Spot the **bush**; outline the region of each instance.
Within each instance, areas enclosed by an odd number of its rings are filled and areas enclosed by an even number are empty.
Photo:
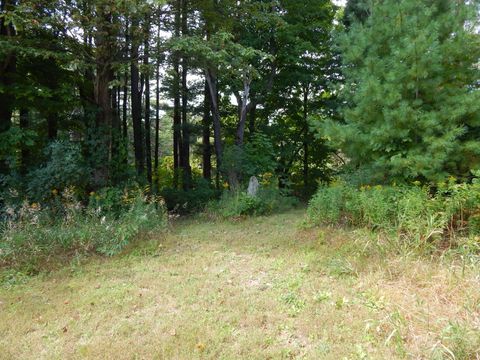
[[[65,207],[64,215],[60,218],[55,218],[48,209],[42,209],[38,203],[29,204],[25,203],[15,214],[11,212],[11,220],[3,224],[0,243],[0,267],[10,267],[20,269],[28,273],[36,273],[50,266],[52,262],[57,263],[76,256],[90,254],[97,254],[107,256],[112,256],[119,253],[141,233],[159,227],[166,227],[166,217],[163,208],[159,203],[143,197],[138,197],[128,205],[128,209],[119,214],[109,213],[105,214],[101,208],[84,207],[78,202],[73,201]]]
[[[223,153],[222,172],[228,174],[235,172],[239,176],[237,180],[244,184],[252,176],[259,176],[265,173],[274,173],[278,165],[276,161],[274,148],[269,138],[264,134],[257,132],[252,137],[249,142],[243,146],[233,145],[226,146]]]
[[[80,145],[70,141],[55,141],[48,145],[45,150],[45,155],[48,161],[28,174],[27,179],[28,188],[27,190],[29,197],[37,201],[41,201],[51,198],[51,191],[62,191],[67,188],[73,186],[78,189],[86,188],[89,177],[89,170],[83,159]]]
[[[251,196],[244,192],[238,191],[229,191],[225,192],[219,201],[212,202],[207,206],[206,213],[211,215],[218,216],[225,218],[233,218],[243,216],[255,216],[271,214],[271,213],[284,211],[298,204],[298,200],[286,193],[276,189],[270,189],[260,189],[257,196]]]
[[[416,186],[364,186],[359,188],[341,183],[321,188],[311,200],[307,211],[308,221],[312,224],[361,226],[374,230],[396,233],[399,237],[423,242],[444,241],[449,239],[450,245],[457,236],[480,235],[480,184],[476,182],[472,184],[456,184],[453,178],[449,182],[438,184],[435,188]]]
[[[165,202],[167,210],[169,211],[182,214],[187,214],[199,211],[203,211],[206,205],[211,201],[219,198],[221,193],[221,192],[212,187],[209,183],[202,179],[200,179],[195,182],[194,188],[187,191],[181,189],[169,188],[165,188],[160,191],[160,193]]]

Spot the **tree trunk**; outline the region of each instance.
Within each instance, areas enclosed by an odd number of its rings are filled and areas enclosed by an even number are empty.
[[[239,118],[236,131],[235,144],[240,152],[244,151],[243,150],[244,138],[247,116],[248,112],[252,105],[249,101],[250,87],[251,81],[248,74],[244,74],[243,79],[243,83],[244,87],[242,96],[238,91],[234,93],[237,99],[238,107],[238,113]],[[229,185],[231,189],[235,189],[239,187],[241,178],[241,174],[238,169],[230,169],[228,175],[229,181]]]
[[[173,146],[174,168],[174,177],[173,182],[175,188],[178,188],[179,174],[179,170],[181,163],[180,155],[182,147],[181,129],[181,125],[180,92],[180,74],[179,55],[176,51],[173,55],[173,62],[174,82],[173,87],[174,99],[173,122]],[[181,0],[177,0],[175,8],[174,35],[176,38],[180,37],[181,17]]]
[[[145,144],[146,154],[147,176],[148,183],[152,185],[152,161],[151,156],[152,152],[151,145],[151,134],[150,111],[150,76],[147,68],[145,76]],[[144,45],[144,65],[148,66],[149,58],[149,31],[150,22],[146,20],[146,37]]]
[[[304,131],[303,152],[304,150],[303,163],[303,169],[304,187],[304,191],[308,193],[309,179],[309,141],[308,137],[309,133],[308,120],[308,103],[309,89],[309,85],[304,86],[303,107],[303,113]]]
[[[127,144],[128,134],[128,122],[127,118],[128,102],[128,72],[129,71],[125,70],[124,75],[123,93],[122,116],[123,123],[122,124],[122,134],[124,143]],[[129,46],[129,22],[127,18],[125,29],[125,47],[124,51],[125,55],[125,58],[128,58]],[[128,159],[128,153],[125,154],[126,159]],[[126,146],[126,151],[128,151],[128,146]]]
[[[184,54],[182,58],[182,69],[181,90],[182,112],[181,110],[182,120],[182,148],[180,154],[180,162],[183,176],[182,181],[183,189],[186,190],[191,187],[191,178],[190,155],[190,138],[188,116],[188,92],[187,81],[188,71],[186,54]],[[182,36],[188,36],[188,0],[182,0],[182,17],[181,15]]]
[[[256,110],[257,106],[256,102],[252,102],[251,105],[252,103],[249,113],[249,124],[248,129],[249,127],[249,133],[250,137],[254,134],[255,130],[256,114]]]
[[[244,87],[242,97],[237,93],[237,100],[239,104],[240,110],[238,125],[237,124],[236,138],[235,142],[237,146],[243,146],[245,129],[248,111],[251,106],[249,100],[250,86],[251,82],[248,75],[244,75]]]
[[[111,135],[111,163],[115,166],[111,167],[111,174],[113,181],[118,181],[121,170],[120,165],[123,159],[122,156],[121,146],[122,142],[122,128],[121,123],[119,106],[120,98],[120,87],[116,86],[112,91],[111,97],[112,97],[111,101],[113,110],[112,114]]]
[[[158,176],[159,164],[159,143],[160,121],[159,111],[160,109],[160,61],[157,53],[156,76],[156,98],[155,121],[155,138],[154,163],[154,167],[155,177],[154,175],[156,185],[158,188],[159,182],[157,178]],[[159,39],[160,33],[159,29],[157,36]]]
[[[20,174],[24,177],[27,173],[29,162],[30,153],[28,147],[24,144],[26,143],[22,143],[21,146],[21,157]],[[24,131],[28,130],[29,124],[29,111],[26,109],[21,109],[20,112],[20,127],[22,131]]]
[[[114,58],[115,36],[114,31],[113,18],[109,9],[101,3],[96,9],[97,15],[97,31],[95,32],[96,56],[96,72],[94,86],[94,90],[95,102],[98,108],[96,119],[96,136],[98,140],[97,149],[97,157],[94,169],[93,176],[94,183],[96,187],[100,187],[105,186],[108,181],[109,177],[110,148],[112,143],[112,134],[111,129],[113,122],[112,96],[109,85],[113,78],[113,70],[112,65]]]
[[[0,93],[0,134],[7,131],[11,128],[13,108],[15,99],[14,93],[9,91],[15,82],[13,78],[16,71],[16,58],[15,53],[12,52],[7,54],[0,62],[0,85],[8,90]],[[0,36],[8,39],[17,35],[15,29],[11,23],[6,23],[4,17],[0,17]],[[15,0],[2,0],[0,4],[0,10],[2,14],[6,12],[13,11],[16,5]],[[4,175],[7,174],[9,170],[6,157],[5,159],[2,153],[0,155],[0,175]]]
[[[141,116],[141,96],[139,86],[139,73],[138,62],[139,54],[138,47],[139,49],[138,39],[134,38],[138,30],[138,19],[134,17],[132,20],[131,31],[131,73],[130,77],[131,83],[131,109],[133,128],[135,163],[137,174],[141,177],[145,171],[145,162],[144,149],[143,134]]]
[[[211,129],[210,130],[211,124],[211,109],[208,84],[205,80],[204,99],[204,110],[202,122],[202,152],[203,178],[211,182],[211,145],[210,141]]]
[[[210,101],[212,115],[213,119],[214,139],[214,143],[216,158],[216,168],[217,176],[216,183],[218,189],[219,187],[219,175],[221,170],[222,162],[222,156],[221,129],[221,119],[219,109],[218,93],[217,84],[217,80],[212,69],[205,70],[205,75],[209,90],[211,103]]]

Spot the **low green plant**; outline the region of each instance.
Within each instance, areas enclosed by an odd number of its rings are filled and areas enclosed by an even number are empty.
[[[438,184],[434,187],[422,186],[415,184],[408,186],[367,186],[357,187],[342,183],[337,183],[327,187],[320,188],[317,193],[311,200],[307,211],[309,224],[318,225],[343,225],[365,227],[372,230],[386,232],[419,245],[455,245],[461,237],[480,235],[480,184],[475,181],[471,184],[462,183],[458,185],[453,178],[446,182]]]
[[[155,199],[140,196],[125,205],[126,209],[120,213],[110,212],[105,212],[99,207],[85,207],[79,202],[72,200],[64,205],[64,214],[59,218],[57,213],[53,213],[47,208],[42,208],[40,204],[36,203],[31,204],[25,203],[10,220],[4,223],[1,231],[0,246],[0,267],[6,267],[18,269],[27,274],[36,273],[50,267],[54,264],[61,263],[80,255],[95,254],[106,256],[112,256],[119,253],[141,233],[157,228],[164,228],[166,224],[166,216],[161,203]]]
[[[176,189],[171,187],[163,188],[160,193],[165,202],[167,210],[169,211],[182,214],[187,214],[195,212],[202,211],[209,202],[220,197],[221,192],[212,187],[209,183],[202,179],[197,179],[194,184],[193,188],[188,190]]]
[[[228,191],[224,193],[220,200],[209,203],[206,209],[206,213],[217,215],[224,218],[231,218],[243,216],[254,216],[265,215],[286,210],[293,207],[299,203],[297,199],[277,189],[269,188],[259,189],[258,195],[254,196],[249,195],[245,192],[239,191]]]
[[[441,335],[439,345],[434,347],[432,353],[432,359],[436,360],[449,359],[465,360],[478,358],[480,347],[480,334],[477,332],[470,329],[463,324],[458,322],[451,322],[443,331]]]

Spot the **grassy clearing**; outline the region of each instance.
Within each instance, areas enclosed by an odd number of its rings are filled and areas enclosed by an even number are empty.
[[[480,268],[447,258],[428,260],[406,255],[382,254],[375,238],[367,232],[326,229],[302,229],[300,225],[305,211],[297,210],[285,214],[250,219],[240,222],[210,222],[187,220],[177,222],[171,231],[134,249],[127,255],[111,259],[93,259],[81,266],[75,265],[45,276],[7,282],[0,291],[0,357],[7,359],[111,359],[271,359],[294,358],[317,359],[393,359],[400,358],[455,359],[480,359]]]

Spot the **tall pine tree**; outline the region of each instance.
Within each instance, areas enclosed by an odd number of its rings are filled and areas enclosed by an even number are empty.
[[[402,180],[436,181],[448,175],[467,176],[470,169],[480,167],[480,92],[478,88],[480,47],[480,39],[477,31],[478,1],[424,0],[374,0],[369,2],[368,17],[365,22],[354,21],[340,42],[344,64],[345,85],[343,89],[343,95],[346,105],[344,112],[344,123],[323,127],[328,135],[339,143],[354,167],[366,169],[372,181],[385,181],[395,178]]]

